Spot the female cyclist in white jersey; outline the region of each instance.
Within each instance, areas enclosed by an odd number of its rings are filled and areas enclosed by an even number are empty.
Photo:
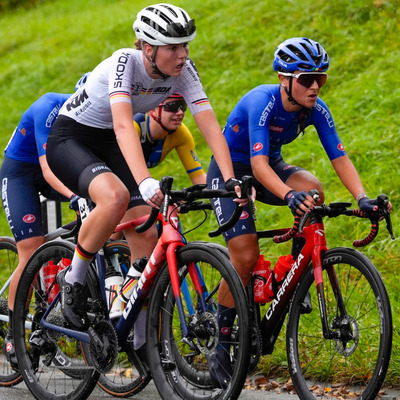
[[[150,111],[172,93],[178,92],[183,95],[198,127],[211,149],[225,179],[240,194],[240,190],[235,180],[228,148],[204,90],[194,64],[188,57],[188,44],[196,35],[194,20],[181,8],[164,3],[146,7],[139,12],[133,26],[137,38],[141,40],[142,50],[132,49],[121,49],[99,64],[90,75],[84,89],[80,90],[65,103],[52,129],[47,146],[47,156],[49,165],[59,179],[75,193],[82,197],[89,197],[97,205],[81,229],[71,268],[58,276],[64,317],[73,328],[86,330],[89,324],[86,309],[86,289],[85,280],[87,268],[94,255],[112,233],[118,222],[139,217],[149,213],[148,205],[159,208],[163,200],[158,181],[152,178],[146,165],[138,134],[132,122],[134,113]],[[125,235],[131,248],[132,259],[150,255],[157,239],[155,228],[140,236],[131,228]]]

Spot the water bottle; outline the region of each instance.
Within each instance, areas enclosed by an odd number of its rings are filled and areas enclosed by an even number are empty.
[[[110,319],[115,319],[121,317],[125,304],[121,300],[119,296],[119,292],[121,288],[123,283],[122,274],[112,269],[109,271],[107,271],[105,279],[105,288],[107,304]]]
[[[279,258],[273,270],[275,277],[275,279],[279,286],[282,284],[284,279],[285,279],[287,273],[291,268],[294,262],[293,256],[290,254],[288,255],[279,257]]]
[[[147,257],[143,257],[135,260],[129,270],[121,287],[118,295],[122,302],[127,303],[136,284],[147,263]]]
[[[264,259],[264,255],[260,255],[252,274],[254,278],[254,298],[257,303],[266,303],[271,301],[271,294],[268,289],[271,279],[271,265],[270,261]]]
[[[52,301],[53,301],[57,291],[58,286],[55,281],[56,276],[58,267],[57,265],[52,262],[54,261],[49,261],[43,268],[45,289],[48,296],[47,300],[50,305]]]
[[[59,291],[59,287],[55,280],[57,273],[66,268],[71,264],[71,260],[66,258],[62,258],[58,264],[54,264],[53,261],[49,261],[43,268],[45,288],[48,296],[47,298],[48,304],[51,304],[54,299]]]
[[[279,289],[283,282],[294,261],[293,256],[290,254],[285,256],[280,256],[276,264],[273,269],[273,274],[276,282],[275,291],[273,284],[272,279],[269,281],[267,291],[270,297],[270,301],[272,301],[275,292]]]

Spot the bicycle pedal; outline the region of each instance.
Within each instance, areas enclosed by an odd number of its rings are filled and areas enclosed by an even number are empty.
[[[46,353],[54,354],[53,357],[54,357],[57,347],[56,343],[52,340],[51,340],[46,332],[40,329],[35,331],[30,335],[29,342],[32,346],[38,347],[41,351],[41,354],[48,354]]]
[[[173,362],[168,360],[162,359],[161,362],[162,367],[165,372],[169,372],[175,370],[176,368],[176,364]]]

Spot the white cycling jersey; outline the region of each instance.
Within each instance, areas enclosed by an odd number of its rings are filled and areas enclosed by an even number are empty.
[[[58,114],[67,116],[82,124],[96,128],[109,129],[113,128],[111,105],[118,102],[127,102],[132,104],[133,113],[146,113],[155,107],[172,93],[178,92],[182,94],[190,110],[193,115],[201,111],[211,109],[210,103],[204,91],[196,68],[193,62],[188,58],[179,77],[170,77],[165,80],[151,78],[146,71],[144,65],[142,51],[127,48],[118,50],[110,57],[101,62],[91,73],[87,81],[63,106]]]

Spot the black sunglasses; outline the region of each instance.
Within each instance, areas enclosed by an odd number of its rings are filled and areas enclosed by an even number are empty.
[[[167,26],[167,33],[168,33],[170,37],[182,37],[191,35],[195,32],[196,28],[194,19],[190,19],[192,20],[189,20],[185,27],[180,23],[169,23]]]
[[[175,100],[177,101],[173,101],[165,103],[161,105],[164,109],[166,111],[175,113],[181,110],[184,112],[187,110],[187,105],[185,101],[183,100]]]
[[[282,75],[296,78],[298,83],[303,86],[309,89],[315,80],[320,88],[325,85],[326,81],[327,81],[328,75],[325,73],[306,72],[302,72],[297,74],[280,72]]]

